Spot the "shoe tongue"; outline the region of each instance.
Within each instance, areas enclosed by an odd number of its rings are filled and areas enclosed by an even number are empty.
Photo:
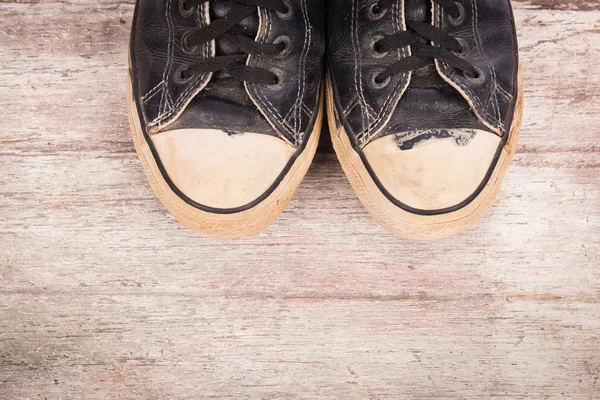
[[[424,22],[431,21],[431,4],[430,0],[405,0],[405,18],[408,20],[419,21]]]
[[[441,87],[446,85],[445,81],[438,74],[433,61],[430,65],[413,72],[412,76],[411,85],[413,87]],[[431,11],[432,7],[430,0],[405,0],[405,19],[412,21],[431,23],[432,19]],[[420,40],[425,44],[429,45],[431,44],[424,38]]]
[[[210,20],[213,21],[225,17],[235,5],[239,6],[239,3],[233,0],[223,0],[216,2],[212,2],[210,8]],[[237,26],[238,32],[248,36],[248,37],[255,38],[258,31],[259,22],[258,11],[246,18]],[[226,35],[216,40],[216,55],[218,56],[240,54],[238,49],[231,39],[231,36]]]
[[[218,129],[231,133],[249,132],[276,135],[275,131],[256,107],[246,90],[243,82],[229,78],[224,72],[215,72],[205,88],[191,101],[178,119],[167,130],[186,129]],[[233,0],[210,1],[209,13],[211,22],[222,18],[240,3]],[[231,35],[225,35],[215,40],[215,56],[241,54]],[[252,38],[256,37],[259,25],[258,11],[246,18],[235,28],[237,33],[244,34]]]

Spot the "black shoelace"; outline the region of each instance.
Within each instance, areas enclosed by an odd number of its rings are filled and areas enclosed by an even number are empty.
[[[438,28],[426,22],[406,20],[407,30],[393,35],[385,36],[374,43],[375,51],[383,54],[410,46],[412,51],[411,56],[402,59],[387,68],[375,77],[375,83],[384,85],[390,77],[397,74],[412,72],[432,64],[436,59],[462,71],[467,78],[474,80],[479,80],[482,74],[480,69],[474,66],[463,58],[467,50],[464,43]],[[454,0],[433,0],[449,15],[451,23],[460,24],[464,18],[464,7]],[[379,0],[371,10],[374,15],[382,15],[393,6],[395,0]],[[430,45],[433,41],[437,46]]]
[[[273,72],[266,69],[251,67],[244,65],[249,54],[257,54],[274,56],[285,54],[288,44],[284,42],[274,43],[258,43],[252,37],[248,36],[248,31],[239,25],[244,19],[258,12],[258,6],[276,11],[280,17],[286,18],[292,12],[289,3],[284,0],[235,0],[227,14],[223,17],[215,20],[206,26],[194,31],[184,37],[183,45],[188,51],[217,39],[227,36],[239,51],[239,54],[223,55],[200,59],[181,71],[181,79],[186,80],[198,74],[211,73],[219,71],[225,72],[230,77],[246,82],[265,85],[275,85],[279,84],[280,77]],[[186,17],[193,17],[195,7],[200,7],[209,0],[185,0],[181,0],[181,14]],[[210,0],[213,3],[220,0]]]

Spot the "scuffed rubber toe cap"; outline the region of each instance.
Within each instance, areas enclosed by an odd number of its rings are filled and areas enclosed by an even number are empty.
[[[184,129],[164,132],[152,136],[152,142],[169,178],[179,191],[193,201],[203,206],[222,210],[235,209],[249,205],[264,195],[277,180],[294,154],[295,149],[283,140],[273,136],[254,133],[229,133],[224,131],[211,129]]]
[[[428,139],[417,144],[412,148],[403,150],[404,146],[399,139],[405,135],[389,135],[369,143],[363,150],[377,180],[395,200],[413,209],[427,211],[437,211],[454,208],[466,204],[482,185],[495,160],[496,155],[501,145],[501,138],[491,132],[471,130],[444,131],[449,137]]]

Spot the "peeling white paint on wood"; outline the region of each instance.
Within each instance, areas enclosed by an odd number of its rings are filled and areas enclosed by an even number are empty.
[[[597,2],[541,0],[515,3],[527,85],[525,119],[519,150],[497,202],[478,225],[458,237],[435,243],[404,242],[380,229],[364,212],[332,154],[320,154],[287,211],[267,232],[245,240],[219,240],[200,237],[177,224],[152,195],[130,140],[125,104],[126,51],[132,6],[104,1],[92,5],[0,4],[0,346],[0,399],[399,399],[462,398],[600,399],[600,45],[600,6]]]

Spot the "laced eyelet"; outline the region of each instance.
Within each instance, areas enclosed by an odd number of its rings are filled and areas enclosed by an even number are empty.
[[[382,89],[386,87],[390,82],[392,78],[388,77],[382,81],[380,78],[380,73],[382,72],[375,72],[370,75],[369,80],[369,86],[373,88],[374,89]]]
[[[456,39],[459,44],[461,48],[462,49],[458,52],[454,52],[459,56],[465,58],[469,53],[469,49],[468,44],[464,39],[460,38],[456,38]]]
[[[276,45],[280,44],[284,44],[283,49],[279,55],[278,53],[278,57],[284,57],[290,54],[292,47],[292,42],[289,36],[284,35],[277,37],[272,43]]]
[[[284,75],[283,71],[277,68],[271,68],[268,70],[276,76],[276,81],[274,84],[266,85],[264,86],[270,91],[278,91],[282,89],[284,84]]]
[[[378,1],[377,1],[373,3],[367,8],[367,18],[372,21],[376,21],[379,20],[384,17],[387,12],[387,9],[382,9]]]
[[[293,15],[293,8],[291,3],[290,0],[283,0],[283,2],[287,9],[286,12],[276,12],[279,18],[285,20],[290,20]]]
[[[190,0],[179,0],[179,12],[182,17],[187,18],[191,17],[195,12],[195,7],[189,7],[189,3],[187,2]]]
[[[199,45],[193,46],[191,46],[189,42],[190,36],[195,32],[190,30],[191,31],[186,31],[183,36],[181,42],[181,46],[185,54],[196,54],[198,51],[200,47]]]
[[[382,35],[377,35],[373,37],[372,38],[369,43],[369,51],[371,55],[375,58],[383,58],[387,56],[389,52],[383,52],[378,49],[378,45],[377,44],[380,40],[384,38]]]
[[[476,75],[472,75],[469,71],[464,71],[463,73],[464,77],[472,83],[475,84],[481,84],[486,81],[485,80],[485,75],[482,69],[476,66],[473,66],[474,71]]]
[[[190,64],[184,64],[179,66],[175,72],[174,77],[174,82],[177,84],[182,85],[187,83],[194,79],[195,75],[193,74],[188,72],[189,65]],[[187,72],[190,74],[189,75],[185,73]]]
[[[458,9],[458,16],[454,17],[450,15],[448,15],[448,20],[451,25],[456,27],[457,26],[462,25],[465,20],[465,9],[463,5],[460,2],[456,1],[455,3]]]

